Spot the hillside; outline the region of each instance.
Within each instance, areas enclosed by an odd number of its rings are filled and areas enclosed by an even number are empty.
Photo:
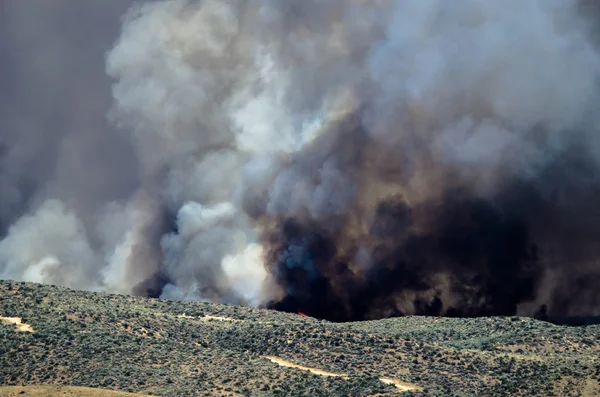
[[[525,318],[496,318],[462,319],[408,317],[357,323],[336,324],[293,314],[205,303],[180,302],[85,292],[28,283],[0,281],[0,351],[0,385],[69,385],[161,396],[417,396],[600,396],[600,326],[564,327]],[[13,395],[15,388],[0,388],[0,395]]]
[[[29,396],[42,397],[53,397],[57,396],[66,397],[145,397],[144,395],[117,391],[111,391],[103,389],[90,388],[71,386],[38,385],[40,386],[0,386],[0,396],[7,397],[25,397]]]

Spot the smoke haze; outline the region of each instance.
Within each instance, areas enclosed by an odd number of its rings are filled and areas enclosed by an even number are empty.
[[[0,277],[114,292],[269,307],[342,321],[410,314],[448,315],[547,314],[558,316],[600,315],[599,214],[600,172],[598,15],[591,2],[554,0],[488,2],[476,0],[416,0],[394,1],[350,0],[171,0],[130,3],[114,0],[91,5],[63,0],[46,5],[25,1],[5,3],[0,18],[0,48],[10,55],[1,61],[0,167]]]

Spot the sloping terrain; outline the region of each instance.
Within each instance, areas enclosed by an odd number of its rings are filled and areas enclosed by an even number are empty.
[[[600,396],[600,326],[563,327],[524,318],[497,318],[461,319],[410,317],[355,323],[336,324],[291,314],[206,303],[180,302],[93,293],[27,283],[0,281],[0,317],[21,319],[21,324],[28,324],[36,332],[18,332],[15,324],[0,322],[0,385],[72,385],[164,396],[413,396]]]
[[[126,397],[142,397],[144,395],[124,392],[72,386],[63,386],[43,385],[41,386],[0,386],[0,396],[5,397],[25,397],[29,396],[42,397]]]

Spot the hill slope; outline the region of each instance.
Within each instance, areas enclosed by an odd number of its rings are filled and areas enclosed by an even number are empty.
[[[5,397],[26,397],[30,396],[43,397],[129,397],[144,397],[143,395],[123,392],[72,386],[61,386],[43,385],[41,386],[0,386],[0,396]]]
[[[0,322],[0,385],[32,385],[49,384],[83,386],[165,396],[269,396],[273,395],[330,396],[436,395],[441,396],[600,396],[600,326],[562,327],[525,318],[446,319],[442,318],[408,317],[358,323],[335,324],[306,317],[271,311],[204,303],[180,302],[93,293],[27,283],[0,281],[0,317],[14,319]]]

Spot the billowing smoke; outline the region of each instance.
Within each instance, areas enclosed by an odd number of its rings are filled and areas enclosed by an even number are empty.
[[[114,249],[114,240],[122,228],[129,228],[122,216],[125,205],[139,184],[137,161],[126,135],[106,122],[106,113],[111,105],[110,78],[105,74],[105,53],[118,37],[120,17],[132,4],[122,0],[107,0],[96,4],[57,0],[50,2],[20,1],[3,2],[0,6],[0,180],[0,277],[52,283],[92,289],[99,288],[104,261]]]
[[[402,1],[356,0],[167,0],[134,4],[124,17],[120,35],[106,56],[106,72],[113,82],[109,126],[89,134],[61,134],[56,181],[35,191],[17,220],[1,215],[12,223],[0,245],[0,277],[33,280],[85,288],[179,299],[198,299],[276,308],[340,321],[408,314],[455,315],[519,314],[600,315],[599,257],[600,132],[599,101],[600,53],[593,7],[575,0],[485,1],[406,0]],[[19,151],[45,154],[42,147],[16,140],[6,142],[8,156]],[[3,183],[1,193],[12,206],[23,201],[14,184]],[[86,105],[97,92],[75,87],[72,93]],[[0,180],[19,181],[20,168],[1,169]],[[90,167],[103,148],[101,173]],[[121,189],[125,175],[134,175],[129,189]],[[84,119],[73,102],[71,116]],[[104,194],[89,197],[91,186]]]

